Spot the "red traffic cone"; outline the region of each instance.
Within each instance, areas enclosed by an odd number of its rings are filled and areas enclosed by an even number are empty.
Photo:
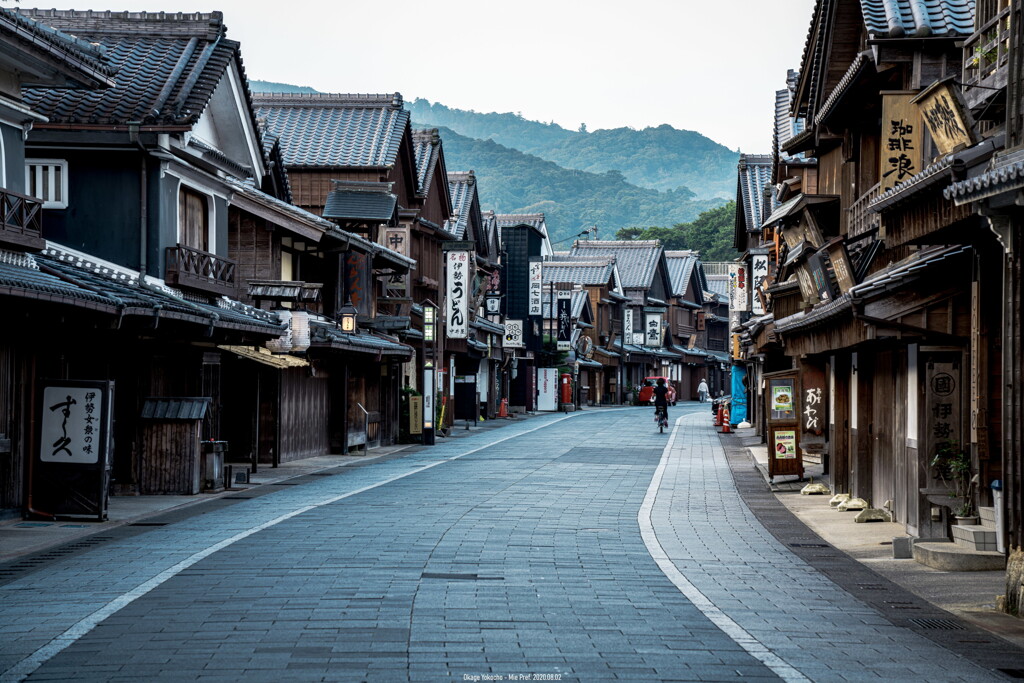
[[[729,410],[728,406],[723,408],[722,415],[721,433],[731,433],[730,416]]]

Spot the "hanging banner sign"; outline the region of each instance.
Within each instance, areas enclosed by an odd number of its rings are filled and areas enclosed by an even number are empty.
[[[763,287],[763,284],[768,274],[769,258],[767,254],[752,255],[751,270],[750,276],[752,293],[751,302],[751,310],[754,315],[764,315],[766,311],[764,305],[764,301],[760,293]]]
[[[661,314],[646,314],[646,320],[644,345],[651,347],[659,347],[662,345],[661,332]]]
[[[627,307],[624,312],[623,333],[623,343],[633,343],[633,338],[634,314],[633,309]]]
[[[746,264],[729,264],[729,281],[730,303],[730,310],[735,311],[749,311],[749,287]]]
[[[571,346],[572,327],[571,314],[571,290],[557,290],[557,316],[556,320],[557,338],[557,350],[562,351],[570,350]]]
[[[407,225],[390,228],[386,228],[383,235],[384,245],[404,256],[409,256],[409,239],[410,229]],[[391,297],[403,297],[408,296],[409,273],[391,273],[383,277],[387,294]]]
[[[504,348],[524,348],[523,329],[523,320],[505,320],[504,327],[505,325]]]
[[[976,141],[973,128],[973,122],[968,109],[962,101],[959,89],[953,87],[953,79],[949,78],[933,84],[911,100],[919,106],[922,120],[928,129],[939,153],[943,155],[949,154],[959,148],[972,146]]]
[[[528,315],[533,316],[539,316],[543,315],[543,270],[542,262],[538,261],[531,261],[529,264],[529,308]]]
[[[452,251],[447,253],[447,293],[448,297],[447,316],[447,337],[454,339],[466,339],[468,334],[469,271],[469,253],[464,251]]]
[[[882,149],[880,155],[880,176],[879,193],[882,193],[921,171],[922,129],[919,108],[911,102],[915,94],[883,94],[882,109]]]

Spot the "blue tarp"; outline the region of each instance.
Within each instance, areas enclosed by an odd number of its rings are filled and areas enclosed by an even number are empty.
[[[746,375],[746,370],[745,366],[739,365],[733,365],[731,374],[732,380],[731,389],[730,424],[737,424],[747,421],[747,392],[744,382]]]

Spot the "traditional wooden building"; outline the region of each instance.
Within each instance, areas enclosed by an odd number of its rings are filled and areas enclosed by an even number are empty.
[[[638,387],[647,376],[669,376],[671,365],[681,363],[681,355],[671,350],[672,334],[668,326],[669,299],[672,295],[672,287],[663,247],[659,241],[621,241],[577,240],[569,253],[569,259],[614,259],[624,293],[628,300],[624,305],[622,338],[615,348],[623,367],[621,379],[622,385]]]

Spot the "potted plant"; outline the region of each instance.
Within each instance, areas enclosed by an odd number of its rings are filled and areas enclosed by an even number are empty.
[[[978,524],[978,519],[975,512],[973,490],[977,480],[977,476],[972,474],[972,465],[970,455],[961,447],[957,441],[951,441],[938,446],[931,463],[939,479],[952,491],[951,495],[957,500],[957,504],[952,513],[957,519],[957,524]]]
[[[627,382],[624,387],[624,395],[623,399],[626,404],[632,404],[634,395],[634,387],[631,383]]]

